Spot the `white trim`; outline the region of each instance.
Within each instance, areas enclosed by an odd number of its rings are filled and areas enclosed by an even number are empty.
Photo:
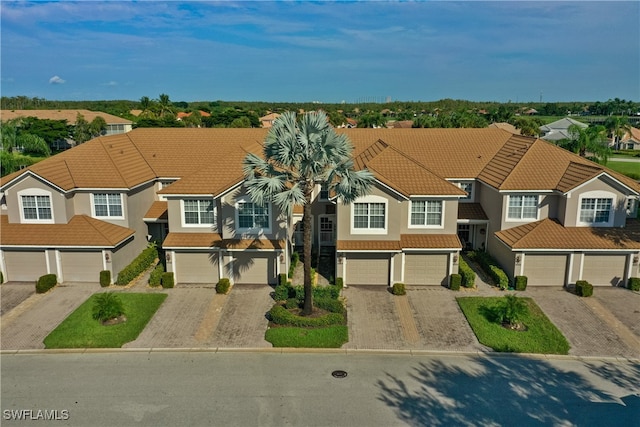
[[[403,251],[401,250],[339,250],[336,252],[347,253],[360,253],[364,254],[379,253],[400,253]]]
[[[51,224],[55,223],[54,205],[53,201],[52,192],[50,191],[38,188],[27,188],[17,192],[18,204],[20,213],[20,217],[21,223],[28,224]],[[29,219],[25,218],[24,212],[24,208],[22,198],[23,196],[28,197],[36,197],[36,201],[38,196],[43,197],[45,196],[49,198],[49,207],[51,214],[51,219]],[[36,212],[38,209],[36,204],[36,206]],[[38,215],[39,218],[39,212]]]
[[[638,251],[638,249],[608,249],[596,248],[592,249],[586,248],[561,248],[557,249],[547,248],[511,248],[505,243],[498,239],[500,241],[506,245],[513,252],[519,251],[526,252],[569,252],[579,254],[577,253],[592,252],[613,252],[621,254],[630,253],[634,253]]]
[[[350,230],[351,234],[362,235],[386,235],[388,232],[388,226],[389,208],[388,210],[389,201],[387,198],[375,195],[370,195],[366,196],[360,197],[350,204]],[[384,228],[355,228],[354,224],[355,220],[355,204],[371,204],[373,203],[384,204]],[[370,215],[368,212],[367,216],[370,220]]]
[[[223,197],[230,192],[234,190],[238,187],[242,185],[244,183],[244,178],[237,182],[237,183],[232,185],[225,190],[213,196],[216,198],[220,198]]]
[[[410,197],[406,196],[397,190],[390,186],[380,181],[376,178],[375,181],[383,187],[388,189],[402,198],[406,200],[409,200],[409,198]]]
[[[55,249],[56,268],[57,268],[60,283],[64,281],[64,272],[62,268],[61,250]]]
[[[538,194],[508,194],[505,205],[505,222],[512,223],[516,222],[519,223],[525,222],[525,223],[538,221],[540,218],[540,202],[541,196]],[[536,218],[526,218],[522,217],[522,212],[524,211],[525,205],[524,206],[525,197],[532,196],[532,195],[537,197],[536,206]],[[515,196],[519,196],[522,197],[522,202],[520,206],[521,212],[521,218],[513,218],[509,217],[510,199]]]
[[[577,205],[576,227],[612,227],[614,222],[617,199],[616,193],[600,190],[595,190],[579,194]],[[612,199],[607,222],[585,222],[581,221],[582,205],[582,201],[585,199]]]
[[[24,179],[28,176],[30,176],[45,184],[54,188],[60,192],[67,193],[67,191],[51,182],[47,180],[41,176],[32,172],[31,170],[27,170],[27,171],[11,180],[6,183],[0,187],[3,191],[7,191],[7,187],[13,186],[14,181],[17,185],[17,183]]]
[[[203,197],[199,198],[190,198],[180,199],[181,217],[181,226],[184,228],[198,228],[213,229],[217,229],[217,204],[215,198],[210,198]],[[185,217],[186,213],[184,203],[186,200],[193,201],[198,201],[198,224],[186,223],[186,219]],[[213,218],[213,223],[204,223],[200,222],[201,218],[200,213],[200,201],[211,202],[213,208],[212,212]],[[158,222],[157,220],[152,222]]]
[[[605,175],[620,185],[628,190],[633,194],[640,195],[640,193],[632,188],[628,186],[616,178],[605,171],[602,172],[587,181],[586,181],[564,193],[564,194],[568,196],[572,193],[587,185]]]
[[[539,193],[552,194],[556,192],[555,190],[551,190],[545,189],[547,190],[540,189],[542,190],[498,190],[499,193],[504,194],[508,194],[506,195],[513,194],[517,195],[520,193],[532,193],[536,194]]]
[[[49,253],[50,251],[49,249],[45,249],[44,252],[45,258],[45,262],[47,273],[47,274],[51,274],[52,273],[51,269]]]
[[[97,192],[95,193],[90,193],[91,215],[94,218],[102,220],[125,220],[125,206],[124,199],[122,193],[118,192]],[[109,195],[118,195],[120,199],[120,204],[121,216],[110,215],[102,216],[97,215],[95,209],[96,205],[95,200],[95,196],[98,194],[102,195],[102,194],[106,195],[107,199],[107,210],[109,210]]]
[[[6,266],[5,267],[4,251],[0,249],[0,271],[4,272],[3,273],[3,279],[5,282],[8,281]]]
[[[460,251],[462,249],[458,247],[453,247],[451,248],[403,248],[402,251],[403,253],[408,252],[447,252],[447,253]]]
[[[407,224],[407,228],[412,229],[444,229],[445,209],[445,204],[443,200],[439,199],[417,199],[412,197],[409,204],[408,213]],[[428,224],[422,224],[414,225],[411,220],[412,214],[412,206],[414,202],[425,202],[425,209],[424,213],[425,217],[425,222],[427,221],[426,202],[431,202],[435,201],[440,203],[440,224],[436,225]]]

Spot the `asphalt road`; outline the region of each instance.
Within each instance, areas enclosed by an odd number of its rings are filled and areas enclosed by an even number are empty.
[[[83,426],[390,426],[400,425],[429,426],[480,425],[490,426],[593,425],[635,426],[640,416],[640,364],[617,361],[487,356],[380,354],[202,352],[119,352],[115,353],[3,354],[1,360],[1,392],[2,426],[36,425]],[[333,370],[346,370],[347,378],[333,378]],[[59,419],[51,421],[33,420],[46,417]],[[18,416],[27,417],[26,421],[15,421]]]

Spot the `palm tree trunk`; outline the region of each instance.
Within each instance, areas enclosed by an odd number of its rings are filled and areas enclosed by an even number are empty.
[[[313,310],[313,290],[311,280],[311,259],[312,237],[311,204],[311,193],[313,189],[313,186],[310,182],[306,187],[305,192],[305,198],[306,202],[303,208],[303,243],[304,291],[304,301],[302,313],[302,316],[311,315]]]

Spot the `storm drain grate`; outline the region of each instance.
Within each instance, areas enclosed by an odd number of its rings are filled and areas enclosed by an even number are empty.
[[[333,377],[338,378],[343,378],[347,377],[347,372],[343,370],[334,370],[331,374]]]

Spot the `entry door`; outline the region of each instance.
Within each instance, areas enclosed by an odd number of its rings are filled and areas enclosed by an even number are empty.
[[[319,218],[320,222],[320,245],[327,245],[331,246],[335,245],[334,230],[335,216],[322,216]]]

